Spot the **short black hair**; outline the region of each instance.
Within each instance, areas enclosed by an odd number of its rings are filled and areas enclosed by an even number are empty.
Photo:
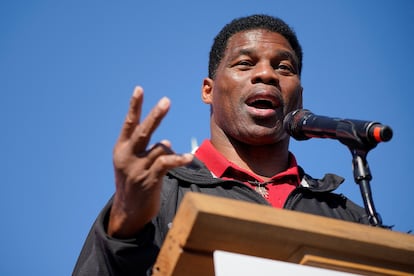
[[[210,78],[214,79],[216,74],[217,69],[224,55],[229,39],[237,33],[249,30],[262,29],[278,33],[284,37],[289,42],[297,57],[298,61],[298,71],[300,77],[302,66],[302,61],[303,55],[301,46],[293,29],[282,20],[279,18],[267,15],[259,14],[236,18],[222,28],[215,38],[210,52],[208,73]]]

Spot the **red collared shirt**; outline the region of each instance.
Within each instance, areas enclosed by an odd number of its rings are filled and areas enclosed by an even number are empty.
[[[261,183],[266,182],[258,176],[248,171],[241,168],[227,160],[221,153],[216,150],[209,140],[205,140],[195,152],[195,156],[203,162],[216,178],[239,180],[255,190],[256,185],[252,185],[252,183]],[[298,168],[296,160],[293,154],[289,153],[289,166],[286,170],[275,175],[271,179],[271,183],[266,185],[267,195],[263,196],[273,207],[282,208],[288,196],[296,187],[300,181]]]

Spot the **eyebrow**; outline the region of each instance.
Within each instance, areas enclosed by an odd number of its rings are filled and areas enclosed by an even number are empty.
[[[278,50],[277,52],[276,50],[276,55],[278,58],[291,61],[295,66],[296,68],[298,65],[298,59],[295,54],[290,51],[286,50]],[[244,49],[240,49],[237,54],[238,56],[243,55],[248,55],[248,56],[255,53],[257,51],[252,49],[246,48],[242,48]]]
[[[298,61],[298,59],[295,54],[289,51],[284,50],[280,50],[278,51],[277,52],[277,56],[281,57],[282,59],[286,59],[292,61],[297,67]]]
[[[255,52],[256,51],[249,49],[243,48],[239,50],[237,54],[240,55],[249,55]]]
[[[297,58],[295,54],[290,51],[286,50],[280,50],[276,51],[277,56],[282,58],[285,59],[289,59],[295,61],[297,60]],[[249,55],[254,54],[257,50],[252,49],[248,48],[242,48],[244,49],[240,49],[237,53],[237,55]]]

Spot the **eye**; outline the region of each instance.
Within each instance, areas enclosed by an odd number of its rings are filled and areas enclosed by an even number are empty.
[[[242,66],[252,66],[253,64],[251,61],[247,60],[242,60],[236,63],[238,64],[235,65]]]
[[[255,65],[255,61],[251,58],[248,56],[243,55],[243,56],[236,57],[232,63],[231,67],[241,71],[246,71],[251,69]]]
[[[296,74],[296,71],[292,65],[285,63],[279,63],[276,67],[276,71],[280,72],[280,73],[288,75],[295,74]]]

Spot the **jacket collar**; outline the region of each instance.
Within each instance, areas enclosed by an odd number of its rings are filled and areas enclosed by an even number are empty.
[[[169,175],[173,176],[182,181],[195,184],[201,186],[214,185],[224,182],[228,182],[228,180],[224,180],[219,178],[214,177],[204,164],[198,158],[194,157],[193,161],[188,165],[184,167],[180,167],[173,169],[168,172],[168,176]],[[337,175],[328,173],[321,179],[316,179],[305,173],[303,169],[299,165],[299,172],[301,181],[299,186],[315,192],[328,192],[332,191],[336,189],[344,182],[344,178]]]

